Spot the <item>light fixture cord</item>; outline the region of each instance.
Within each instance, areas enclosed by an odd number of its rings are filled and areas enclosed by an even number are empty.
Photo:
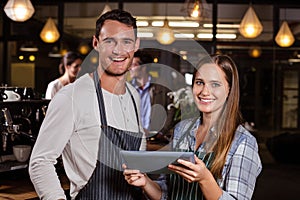
[[[286,14],[286,7],[284,10],[284,19],[286,20],[287,19]]]
[[[168,3],[166,3],[165,6],[165,19],[167,19],[168,8],[166,7],[168,7]]]

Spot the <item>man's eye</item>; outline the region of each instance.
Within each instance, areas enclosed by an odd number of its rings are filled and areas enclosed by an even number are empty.
[[[103,42],[106,44],[112,44],[113,42],[113,40],[109,39],[108,39]]]
[[[132,45],[133,43],[133,41],[131,40],[126,40],[125,39],[124,44],[128,45]]]

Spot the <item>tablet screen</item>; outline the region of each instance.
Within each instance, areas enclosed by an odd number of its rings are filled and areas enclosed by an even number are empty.
[[[170,164],[178,164],[176,159],[182,159],[195,163],[194,158],[194,153],[192,152],[186,152],[164,151],[127,151],[121,150],[120,153],[121,156],[128,169],[137,169],[141,171],[142,173],[155,174],[167,174],[174,173],[170,170],[166,167]]]

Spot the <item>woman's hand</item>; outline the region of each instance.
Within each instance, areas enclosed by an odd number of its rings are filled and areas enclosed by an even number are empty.
[[[141,173],[139,170],[137,170],[125,169],[128,167],[124,164],[123,163],[122,167],[124,170],[123,174],[125,178],[126,181],[131,185],[137,186],[139,187],[143,187],[145,186],[147,182],[147,178],[146,174]]]
[[[160,186],[152,180],[145,174],[141,173],[139,170],[125,169],[128,167],[124,164],[123,163],[122,167],[124,170],[123,174],[125,178],[125,179],[128,183],[129,184],[134,186],[141,187],[146,195],[147,195],[148,199],[155,200],[160,200],[161,198],[162,192]]]
[[[209,173],[210,173],[208,169],[206,167],[202,160],[200,160],[195,154],[195,164],[191,162],[180,159],[177,160],[177,162],[184,166],[173,165],[171,164],[167,167],[171,170],[183,177],[184,179],[190,183],[193,182],[199,182],[205,178],[208,172]]]

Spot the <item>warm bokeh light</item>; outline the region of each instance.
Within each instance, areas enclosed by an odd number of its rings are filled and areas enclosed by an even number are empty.
[[[251,5],[248,9],[241,22],[239,30],[242,35],[246,38],[255,38],[260,35],[263,29],[263,27]]]
[[[57,41],[59,39],[60,35],[54,22],[52,18],[48,18],[48,19],[40,34],[41,39],[45,42],[48,43],[53,43]]]
[[[29,57],[29,61],[31,61],[31,62],[35,61],[35,56],[34,55],[30,55]]]
[[[168,45],[174,42],[175,40],[174,34],[173,30],[169,27],[168,22],[168,20],[165,20],[164,22],[164,26],[161,28],[160,29],[157,34],[156,38],[159,43],[166,45]]]
[[[262,51],[260,47],[256,46],[252,47],[251,47],[249,51],[249,55],[253,58],[257,58],[261,56]]]
[[[24,60],[24,56],[22,55],[20,55],[19,58],[19,60]]]
[[[190,14],[191,17],[196,18],[200,17],[201,13],[200,6],[200,2],[198,1],[197,0],[194,4],[193,8]]]
[[[285,21],[284,21],[281,26],[275,38],[276,43],[280,46],[283,47],[289,47],[294,43],[295,39],[289,27],[287,22]]]
[[[79,45],[78,50],[82,55],[85,55],[89,53],[91,49],[88,44],[83,43]]]
[[[4,10],[7,16],[14,21],[21,22],[23,22],[27,20],[32,17],[32,16],[35,11],[34,7],[33,6],[30,1],[31,0],[9,0],[6,5],[5,4]]]

